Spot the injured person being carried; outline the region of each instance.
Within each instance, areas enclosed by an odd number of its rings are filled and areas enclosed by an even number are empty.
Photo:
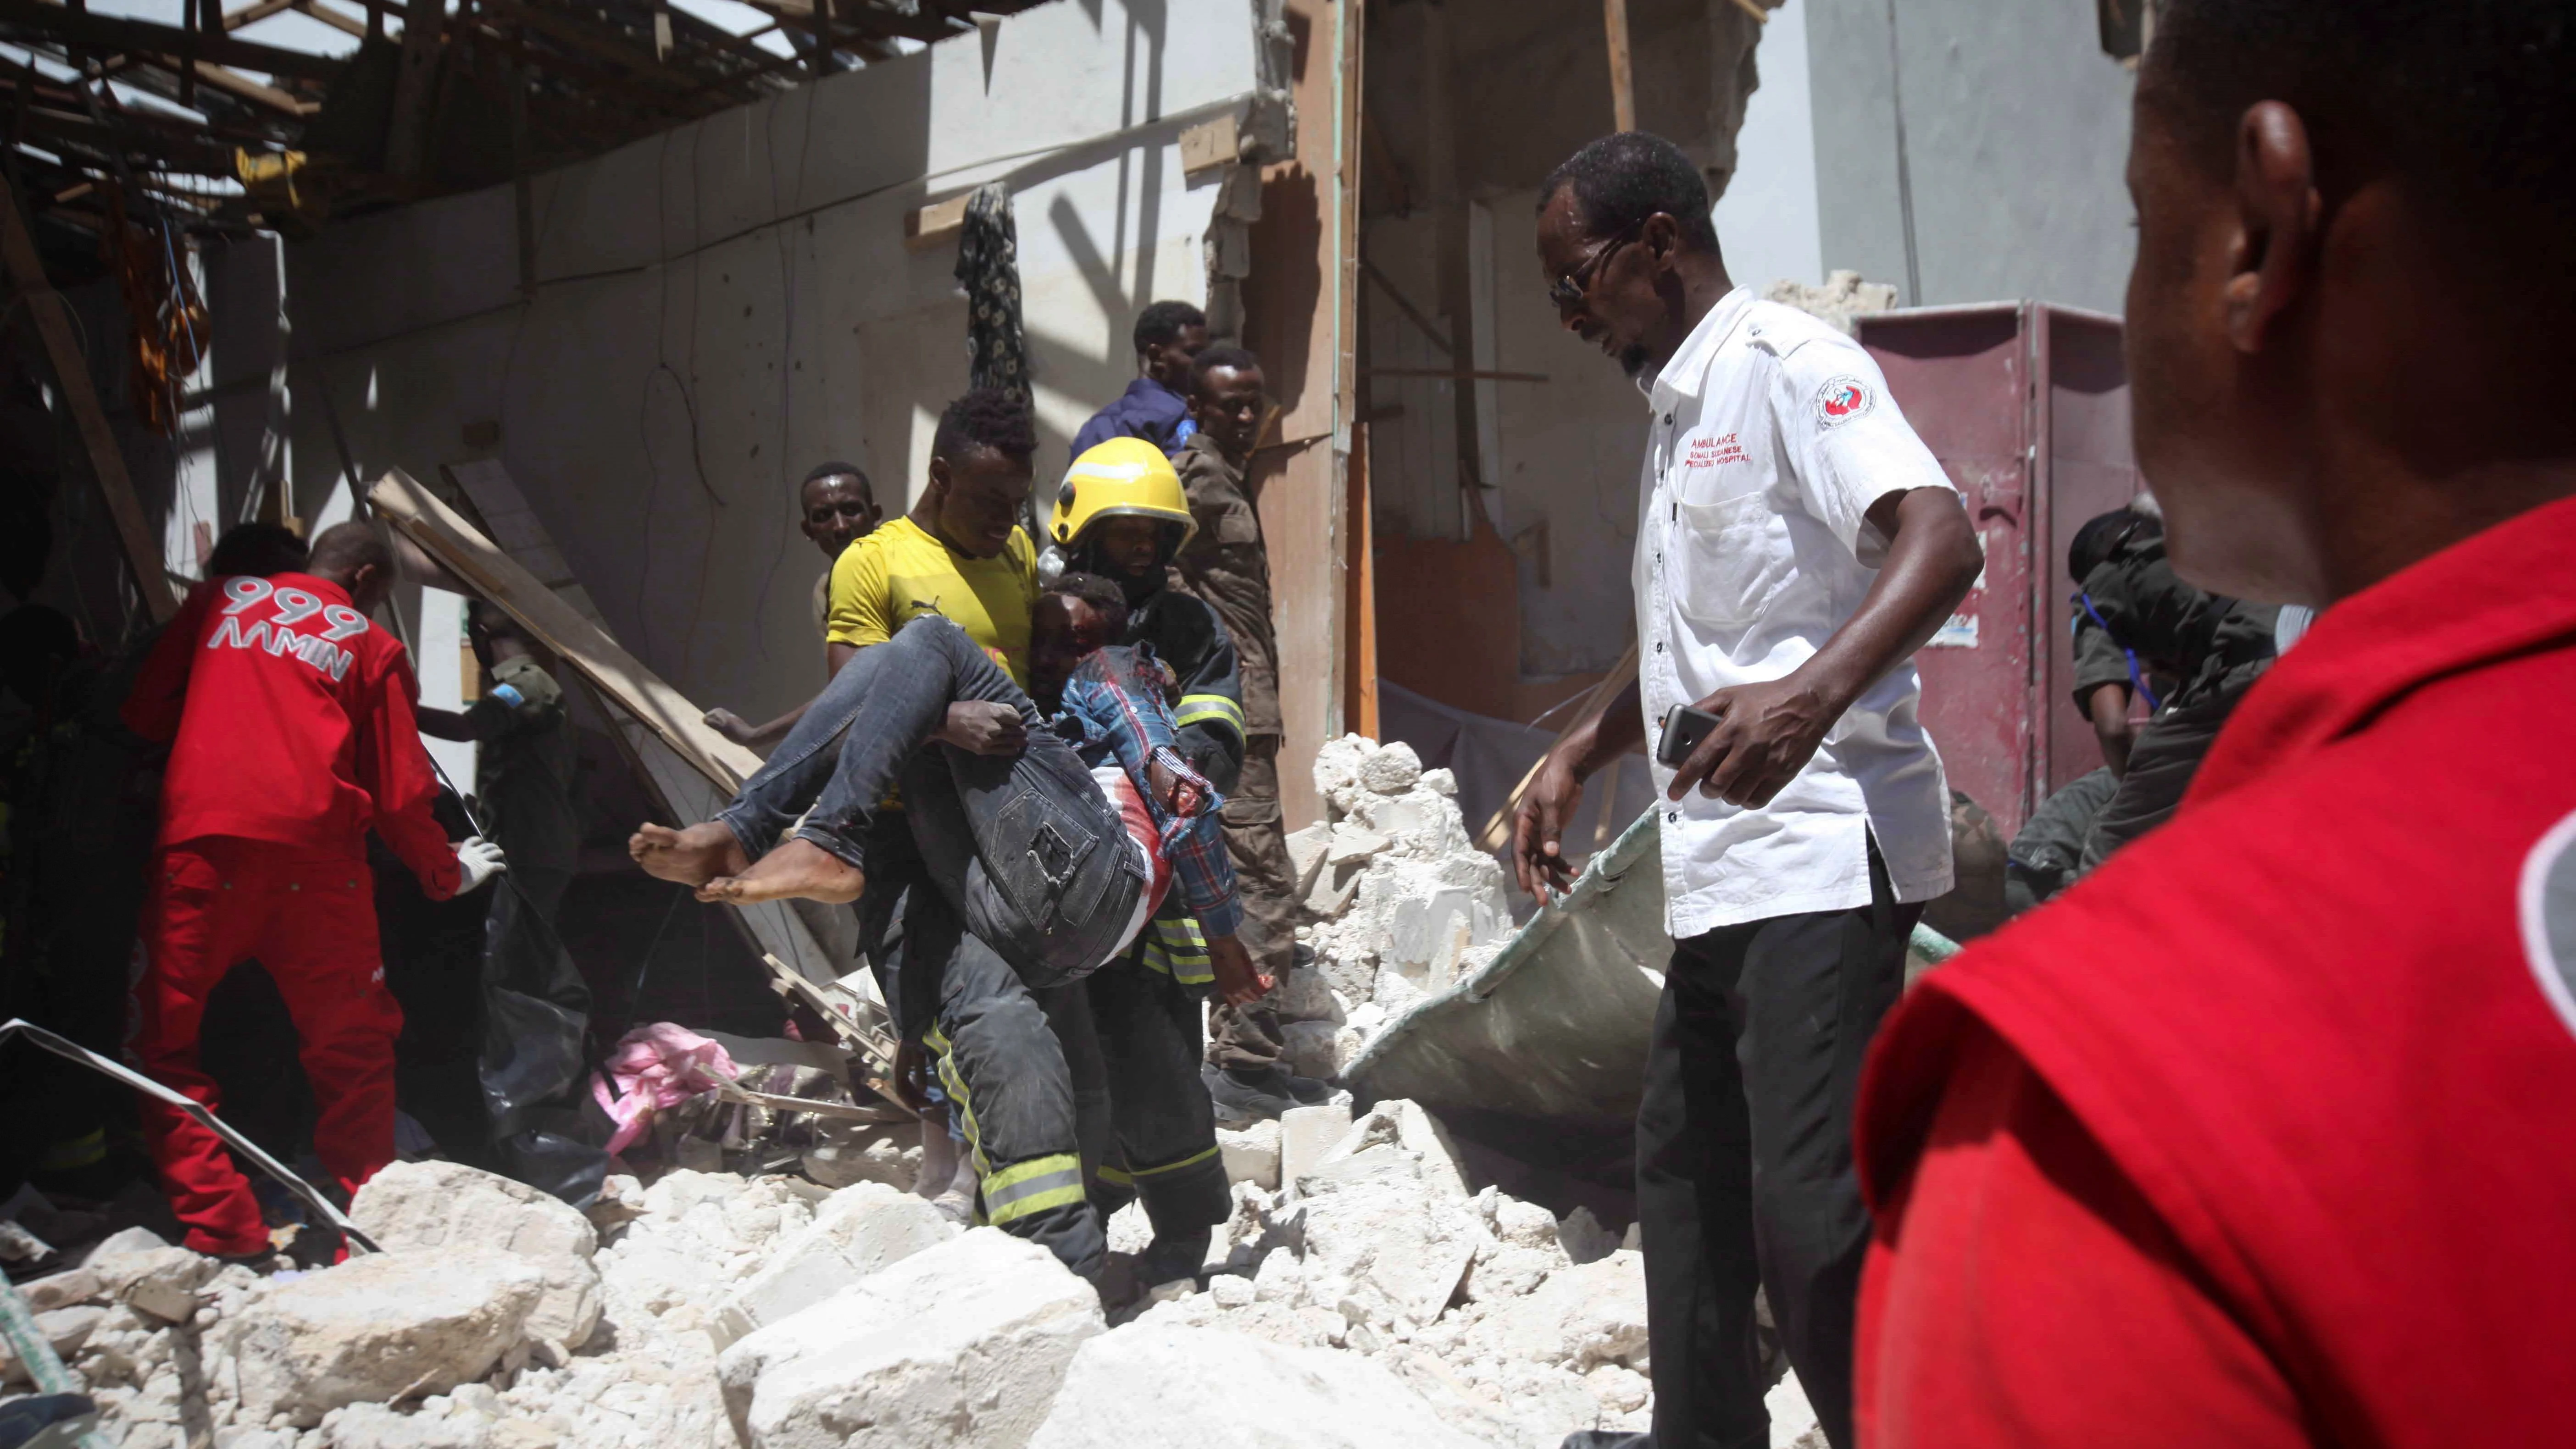
[[[1064,1077],[1061,1053],[1032,994],[1072,985],[1128,950],[1168,898],[1197,919],[1220,995],[1250,1001],[1269,989],[1234,934],[1242,915],[1223,841],[1218,791],[1174,750],[1168,676],[1148,647],[1109,646],[1123,626],[1124,599],[1114,584],[1077,573],[1059,579],[1036,601],[1031,639],[1032,698],[953,621],[925,615],[851,658],[719,818],[680,830],[645,824],[630,841],[631,854],[652,875],[695,887],[700,899],[741,904],[795,897],[849,903],[866,890],[870,838],[897,827],[917,846],[924,876],[909,898],[897,1017],[936,1050],[950,1093],[974,1100],[975,1147],[988,1221],[1047,1245],[1078,1272],[1096,1276],[1105,1244],[1081,1193],[1070,1101],[1057,1111],[1052,1090],[1025,1090]],[[1027,743],[1016,755],[979,754],[939,739],[952,703],[986,704],[1018,715]]]

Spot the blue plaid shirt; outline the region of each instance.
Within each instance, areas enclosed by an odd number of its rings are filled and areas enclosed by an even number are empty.
[[[1134,783],[1162,837],[1161,853],[1173,868],[1174,893],[1208,936],[1235,935],[1243,916],[1217,810],[1224,800],[1211,783],[1183,760],[1174,747],[1175,726],[1163,692],[1161,672],[1148,645],[1108,647],[1086,658],[1066,683],[1054,724],[1090,767],[1113,757]],[[1175,812],[1152,789],[1149,764],[1159,760],[1178,785]]]

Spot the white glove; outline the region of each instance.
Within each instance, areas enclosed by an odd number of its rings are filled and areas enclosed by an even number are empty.
[[[474,891],[507,868],[502,852],[497,845],[478,836],[470,836],[455,847],[462,879],[456,894],[462,895]]]

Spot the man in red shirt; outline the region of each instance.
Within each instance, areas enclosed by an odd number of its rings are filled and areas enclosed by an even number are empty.
[[[217,1111],[216,1085],[199,1064],[199,1029],[207,995],[237,963],[255,956],[272,975],[293,1018],[318,1107],[314,1149],[344,1190],[352,1192],[394,1157],[394,1046],[402,1016],[384,981],[364,836],[375,829],[437,900],[477,887],[501,867],[498,851],[476,838],[452,847],[431,809],[438,787],[415,724],[416,686],[402,645],[369,621],[393,584],[390,552],[367,525],[351,521],[320,534],[305,571],[214,578],[194,591],[146,660],[123,712],[127,726],[146,738],[171,741],[158,850],[141,928],[145,967],[136,988],[128,1056],[145,1073]],[[219,1139],[181,1112],[147,1100],[142,1113],[148,1140],[190,1249],[229,1257],[261,1253],[269,1242],[255,1198]]]
[[[2171,562],[2193,584],[2226,595],[2328,606],[2226,724],[2177,816],[2073,889],[1933,974],[1889,1019],[1859,1103],[1860,1164],[1877,1223],[1863,1294],[1856,1405],[1870,1446],[2544,1445],[2576,1437],[2576,904],[2576,407],[2576,276],[2563,255],[2576,208],[2576,4],[2548,0],[2166,0],[2138,84],[2129,176],[2141,227],[2127,310],[2138,458],[2166,511]]]

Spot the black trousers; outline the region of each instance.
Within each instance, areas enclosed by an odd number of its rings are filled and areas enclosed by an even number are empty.
[[[1657,1449],[1728,1449],[1769,1443],[1753,1300],[1763,1286],[1792,1364],[1836,1449],[1851,1446],[1851,1362],[1857,1287],[1870,1232],[1852,1158],[1851,1121],[1866,1047],[1902,987],[1906,944],[1922,906],[1897,904],[1874,843],[1869,852],[1872,904],[1855,909],[1779,917],[1715,930],[1677,942],[1656,1016],[1637,1128],[1637,1192],[1646,1272]]]
[[[2171,706],[2140,729],[2117,788],[2096,816],[2084,844],[2079,873],[2087,875],[2112,854],[2165,823],[2175,813],[2201,763],[2236,706],[2273,662],[2266,659],[2236,667],[2199,698]]]
[[[1203,1244],[1210,1228],[1230,1218],[1234,1204],[1216,1139],[1213,1104],[1200,1079],[1201,1041],[1199,998],[1171,978],[1142,966],[1133,950],[1079,984],[1087,993],[1107,1077],[1114,1144],[1097,1172],[1092,1196],[1105,1215],[1133,1198],[1141,1198],[1158,1242]]]

